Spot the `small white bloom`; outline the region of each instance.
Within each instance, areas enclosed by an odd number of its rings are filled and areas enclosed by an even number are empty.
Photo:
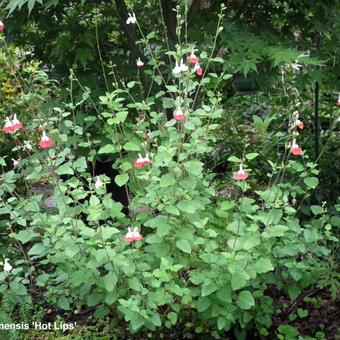
[[[3,266],[3,270],[8,272],[12,270],[13,267],[12,267],[8,261],[7,257],[6,259],[5,257],[5,262]]]
[[[188,66],[187,65],[183,63],[183,59],[181,59],[180,65],[180,69],[183,73],[184,72],[188,71]]]
[[[29,141],[24,141],[24,145],[23,149],[26,150],[32,150],[32,147]]]
[[[181,67],[177,64],[179,63],[177,61],[176,64],[172,71],[174,75],[176,75],[180,74],[182,70],[181,71]]]
[[[102,183],[99,176],[96,176],[95,187],[97,189],[101,188],[102,187]]]
[[[135,15],[132,11],[132,15],[131,13],[128,13],[128,17],[126,21],[126,24],[135,24],[137,20]]]
[[[138,67],[143,67],[144,66],[144,62],[139,58],[138,58],[136,63]]]
[[[12,158],[13,169],[14,168],[15,168],[19,165],[19,161]]]

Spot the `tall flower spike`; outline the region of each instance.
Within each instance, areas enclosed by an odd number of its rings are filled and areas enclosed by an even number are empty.
[[[200,59],[198,56],[196,56],[194,51],[192,51],[190,55],[190,56],[187,57],[187,61],[190,63],[196,64],[199,63]]]
[[[6,28],[5,27],[4,23],[0,20],[0,31],[2,31]]]
[[[144,66],[144,63],[139,57],[136,62],[137,67],[139,67],[139,68]]]
[[[135,24],[137,21],[135,14],[132,12],[132,14],[130,13],[128,13],[128,17],[126,21],[126,24]]]
[[[248,173],[244,171],[243,166],[241,163],[239,166],[239,170],[233,174],[235,175],[233,176],[235,180],[239,181],[243,181],[247,179],[249,175]]]
[[[13,123],[7,116],[5,119],[5,123],[3,127],[3,131],[6,133],[12,133],[14,130]]]
[[[292,145],[291,148],[291,152],[294,156],[298,156],[302,154],[302,148],[296,143],[296,139],[293,139]]]
[[[184,113],[180,107],[177,107],[175,111],[173,112],[173,116],[176,121],[182,121],[186,118],[185,117]]]
[[[39,142],[39,144],[40,148],[45,149],[49,148],[53,146],[53,142],[51,138],[47,136],[45,131],[43,131],[42,134],[42,136]]]

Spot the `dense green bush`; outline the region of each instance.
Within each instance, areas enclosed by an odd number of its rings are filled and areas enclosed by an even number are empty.
[[[334,229],[339,226],[340,201],[333,208],[326,203],[305,206],[305,215],[300,209],[318,187],[320,169],[305,150],[304,130],[298,131],[296,110],[299,97],[294,97],[292,88],[287,88],[280,107],[266,116],[236,110],[247,101],[230,106],[218,86],[232,77],[222,58],[216,55],[216,42],[222,31],[223,9],[217,27],[212,51],[198,51],[201,46],[184,42],[165,53],[169,61],[165,62],[154,55],[152,47],[153,34],[142,39],[149,62],[139,68],[135,66],[135,79],[128,82],[117,79],[113,86],[97,98],[72,70],[69,79],[70,103],[58,103],[45,112],[37,105],[30,107],[32,116],[20,115],[25,128],[6,135],[13,144],[17,162],[14,167],[6,155],[1,157],[0,195],[1,237],[6,243],[4,269],[0,274],[0,291],[4,300],[15,304],[36,302],[38,298],[59,309],[78,312],[92,306],[96,318],[110,316],[115,324],[125,319],[133,333],[143,329],[154,331],[163,326],[169,328],[189,320],[194,326],[194,331],[219,337],[232,328],[240,339],[247,330],[256,328],[262,336],[267,336],[274,307],[269,291],[273,286],[283,291],[292,299],[296,299],[305,288],[326,287],[336,296],[338,278],[332,269],[334,245],[338,240]],[[111,181],[126,189],[129,200],[129,214],[123,214],[123,205],[112,198],[105,185]],[[116,177],[96,176],[92,171],[96,160],[102,156],[112,157],[112,166],[117,172]],[[223,148],[227,172],[215,174],[217,154],[216,149],[223,141],[223,131],[227,131],[232,147]],[[202,78],[196,74],[195,64],[186,61],[192,50],[196,51],[203,69]],[[239,123],[249,118],[256,131],[251,142]],[[145,93],[139,76],[144,68],[151,90]],[[128,228],[143,236],[141,240],[130,242]],[[33,90],[21,85],[20,89],[29,103]],[[47,133],[47,142],[53,141],[53,145],[46,147],[41,143],[42,131]],[[292,155],[295,139],[304,150]],[[219,193],[226,185],[229,189],[227,198]],[[81,95],[74,96],[74,85],[81,89]],[[49,84],[44,82],[46,98]],[[176,34],[181,37],[181,29],[178,25]],[[25,140],[29,140],[31,148],[25,147]],[[23,85],[29,81],[20,75]],[[303,56],[305,63],[309,64],[308,57]],[[240,120],[235,124],[228,124],[235,119]],[[269,127],[277,123],[277,130]],[[144,37],[137,20],[136,25]]]

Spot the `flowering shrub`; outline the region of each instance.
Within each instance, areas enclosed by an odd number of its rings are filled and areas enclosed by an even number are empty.
[[[224,62],[214,53],[198,52],[199,47],[179,43],[175,51],[167,51],[171,64],[158,63],[151,48],[147,49],[148,64],[137,60],[136,75],[141,67],[151,69],[152,82],[162,82],[167,92],[161,90],[140,100],[138,80],[120,84],[99,98],[100,106],[95,104],[89,91],[84,88],[83,99],[61,107],[56,107],[39,120],[29,119],[23,121],[9,113],[2,130],[17,141],[14,151],[19,159],[14,168],[5,157],[0,158],[3,169],[0,179],[0,201],[1,227],[8,246],[0,278],[0,292],[14,302],[31,301],[34,290],[39,289],[45,301],[63,310],[79,310],[92,306],[96,317],[110,316],[128,322],[133,333],[143,328],[153,331],[162,326],[169,328],[188,319],[193,320],[196,334],[211,332],[216,338],[233,327],[239,336],[249,327],[255,325],[262,336],[266,336],[271,325],[272,301],[267,289],[274,285],[283,290],[292,298],[296,298],[304,288],[317,284],[327,276],[328,266],[319,260],[330,253],[329,242],[338,241],[332,232],[332,225],[338,223],[326,214],[326,207],[314,206],[311,210],[313,217],[308,221],[299,220],[299,206],[318,185],[318,168],[298,144],[298,128],[303,130],[303,123],[293,112],[287,119],[290,127],[282,134],[280,159],[266,160],[271,168],[267,175],[269,179],[265,186],[257,186],[252,164],[260,153],[247,151],[249,144],[242,145],[243,152],[228,157],[234,171],[224,175],[238,191],[239,195],[225,200],[216,194],[217,181],[204,160],[211,152],[216,141],[215,131],[220,128],[219,121],[228,111],[224,110],[222,95],[209,89],[210,80],[222,81],[231,78],[229,74],[209,73],[209,66]],[[114,179],[90,171],[99,155],[116,155],[112,166],[119,172]],[[114,201],[106,189],[106,184],[113,179],[118,186],[125,187],[129,200],[129,215],[124,215],[122,203]],[[74,112],[85,103],[92,104],[99,116],[83,118]],[[48,182],[52,187],[52,194],[31,192],[36,182]],[[87,123],[89,131],[100,126],[102,137],[99,141],[83,131]],[[139,26],[137,17],[132,12],[125,23]],[[161,65],[168,70],[169,79],[157,74]],[[215,38],[220,34],[221,12]],[[171,109],[173,118],[167,120],[166,111]],[[72,72],[70,82],[78,80]],[[24,125],[26,136],[20,135]],[[149,47],[146,37],[143,41]]]

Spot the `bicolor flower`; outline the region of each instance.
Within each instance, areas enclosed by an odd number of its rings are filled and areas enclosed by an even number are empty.
[[[144,164],[142,165],[151,165],[152,163],[152,162],[149,158],[147,153],[146,156],[143,160],[144,160]]]
[[[4,259],[5,263],[3,265],[3,270],[8,272],[12,270],[13,267],[12,267],[8,261],[10,260],[6,258]]]
[[[4,23],[0,20],[0,31],[2,31],[6,28],[5,27]]]
[[[3,131],[6,133],[10,133],[14,132],[13,123],[9,118],[10,117],[6,117],[5,119],[5,123],[3,127]]]
[[[13,127],[14,132],[22,128],[23,128],[23,124],[19,119],[18,121],[17,117],[15,113],[12,121]]]
[[[301,120],[297,119],[296,120],[296,125],[299,129],[303,130],[301,129],[304,129],[304,124]]]
[[[39,142],[39,144],[40,148],[45,149],[49,148],[53,146],[53,142],[51,138],[48,136],[47,135],[45,131],[43,131],[42,134],[42,136]]]
[[[340,92],[339,94],[337,102],[337,105],[340,105]]]
[[[200,59],[199,57],[195,55],[194,51],[192,51],[190,55],[190,56],[187,57],[187,61],[190,63],[196,64],[199,63]]]
[[[143,67],[144,65],[144,63],[139,57],[136,62],[137,66],[139,67]]]
[[[200,63],[196,63],[194,67],[194,70],[198,76],[202,76],[203,72],[203,70],[199,64]]]
[[[298,156],[302,154],[302,148],[296,143],[296,139],[293,139],[292,145],[291,148],[291,152],[294,156]]]
[[[144,166],[144,158],[140,155],[142,154],[138,154],[138,158],[137,159],[133,164],[134,168],[139,168]]]
[[[150,139],[151,135],[151,131],[149,129],[145,136],[146,139]]]
[[[184,113],[180,107],[177,107],[175,111],[173,112],[173,116],[176,121],[182,121],[186,118],[185,117]]]
[[[144,239],[143,238],[143,236],[138,232],[137,228],[131,229],[132,228],[128,228],[128,231],[124,237],[124,241],[130,243]]]
[[[239,165],[239,169],[238,171],[234,173],[233,178],[238,181],[243,181],[247,179],[249,175],[248,173],[244,171],[243,166],[242,164]]]
[[[137,20],[135,15],[132,11],[132,15],[131,13],[128,13],[128,17],[126,21],[126,24],[135,24]]]
[[[102,187],[102,183],[99,176],[96,176],[96,180],[94,185],[96,189],[98,189]]]

